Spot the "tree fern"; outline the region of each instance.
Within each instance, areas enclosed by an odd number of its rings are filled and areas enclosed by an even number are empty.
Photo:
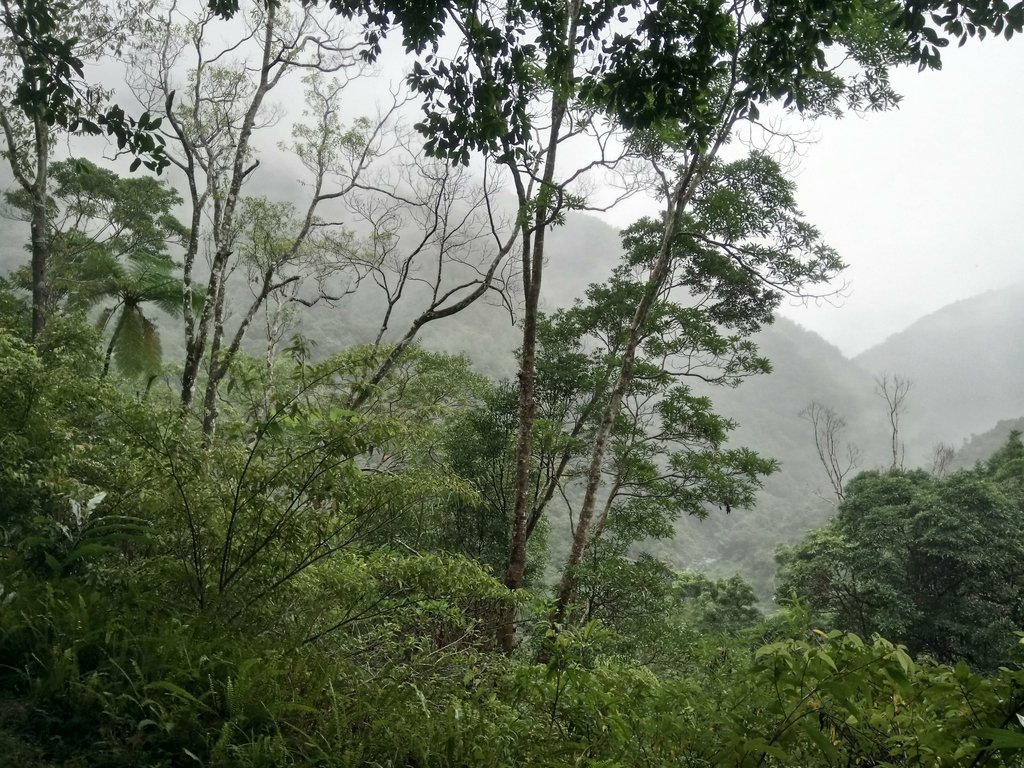
[[[178,266],[168,253],[168,243],[181,242],[187,230],[171,213],[181,198],[163,181],[146,177],[125,178],[81,158],[53,163],[52,176],[54,183],[50,275],[52,304],[68,310],[90,312],[101,306],[96,325],[104,332],[106,350],[104,376],[113,362],[124,375],[154,377],[162,366],[160,333],[154,321],[145,315],[146,305],[154,305],[170,315],[180,315],[183,290]],[[12,209],[27,211],[28,199],[14,191],[5,196]],[[31,276],[26,269],[16,280],[30,286]]]
[[[145,327],[147,320],[137,306],[125,306],[122,310],[111,343],[115,363],[121,371],[130,376],[138,376],[146,373],[146,332]]]

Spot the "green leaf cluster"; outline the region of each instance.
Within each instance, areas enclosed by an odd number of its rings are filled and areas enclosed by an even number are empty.
[[[981,669],[993,669],[1004,662],[1016,629],[1023,624],[1020,565],[1024,560],[1024,519],[1022,515],[1020,434],[1015,434],[992,458],[973,469],[938,478],[919,471],[867,472],[852,480],[836,518],[824,528],[812,533],[804,542],[779,554],[782,566],[778,594],[782,599],[796,592],[833,625],[867,635],[877,633],[906,645],[912,653],[948,663],[964,660]]]

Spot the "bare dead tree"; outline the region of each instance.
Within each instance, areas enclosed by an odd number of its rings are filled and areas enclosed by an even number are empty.
[[[844,442],[843,434],[847,425],[844,419],[831,408],[814,401],[799,415],[811,423],[813,430],[816,451],[838,502],[842,502],[845,498],[844,485],[849,474],[858,468],[861,458],[861,451],[856,445]]]
[[[940,478],[945,476],[948,472],[955,456],[955,450],[952,445],[943,442],[939,442],[932,448],[932,456],[930,469],[930,473],[935,476]]]
[[[283,5],[252,10],[244,38],[212,51],[213,19],[208,13],[183,26],[158,17],[147,51],[161,52],[156,75],[140,64],[136,88],[144,102],[163,103],[171,127],[167,139],[176,146],[171,160],[187,178],[193,210],[193,236],[186,251],[186,294],[190,294],[196,253],[201,242],[210,242],[210,278],[200,313],[186,313],[186,359],[181,395],[183,410],[188,411],[202,364],[207,370],[203,408],[203,431],[214,433],[220,387],[251,323],[272,295],[285,292],[294,303],[335,305],[368,278],[385,296],[386,311],[374,343],[381,351],[375,365],[353,389],[350,407],[361,407],[428,323],[456,314],[486,295],[504,296],[503,264],[516,242],[487,204],[494,189],[476,190],[466,171],[423,160],[419,146],[396,123],[404,98],[396,93],[375,117],[342,121],[342,95],[349,79],[359,74],[357,43],[348,43],[335,15],[309,7],[290,15]],[[294,130],[293,150],[306,170],[307,201],[302,210],[260,199],[246,199],[241,192],[259,166],[254,133],[280,119],[267,100],[269,93],[294,71],[304,72],[307,109]],[[239,311],[231,331],[225,290],[232,275],[245,277],[253,299]],[[178,102],[172,82],[176,68],[188,65],[188,90]],[[415,301],[422,302],[403,333],[395,338],[390,329]],[[357,227],[370,230],[365,243],[351,233]]]
[[[374,286],[384,308],[371,345],[378,350],[363,381],[355,383],[347,405],[354,410],[363,407],[428,324],[451,317],[487,296],[511,310],[513,300],[509,284],[509,256],[517,242],[516,229],[494,208],[497,181],[492,174],[485,174],[482,184],[474,181],[467,169],[423,158],[415,145],[405,140],[392,157],[389,166],[360,180],[345,203],[353,224],[368,231],[356,261],[365,272],[364,286]],[[397,335],[393,330],[396,324],[403,329]]]
[[[886,373],[876,379],[876,393],[886,401],[890,426],[891,470],[902,470],[904,466],[905,446],[900,437],[900,420],[906,409],[906,398],[912,387],[912,380],[900,376]]]

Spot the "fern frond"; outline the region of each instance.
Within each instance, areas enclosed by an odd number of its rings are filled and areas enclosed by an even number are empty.
[[[143,350],[145,373],[149,376],[158,375],[162,366],[162,347],[159,332],[156,325],[147,318],[143,317],[143,339],[144,343]]]
[[[146,357],[145,352],[146,340],[145,319],[137,306],[126,305],[123,310],[120,332],[117,337],[114,352],[115,361],[119,370],[127,376],[133,377],[142,375],[146,369]]]

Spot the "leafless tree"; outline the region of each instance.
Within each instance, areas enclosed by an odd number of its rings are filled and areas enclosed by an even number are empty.
[[[224,27],[209,10],[191,14],[173,0],[151,15],[128,58],[130,86],[142,105],[165,117],[168,158],[185,178],[191,210],[189,239],[185,250],[183,306],[186,350],[181,386],[182,412],[190,411],[202,366],[208,370],[204,397],[203,428],[210,435],[216,424],[219,387],[254,317],[269,295],[296,282],[320,204],[347,194],[354,179],[382,149],[382,125],[341,120],[341,91],[347,80],[361,73],[357,43],[336,16],[310,7],[296,10],[277,4],[252,6],[240,26]],[[247,202],[242,190],[259,169],[258,132],[279,122],[281,115],[268,98],[287,78],[306,73],[307,99],[306,124],[296,128],[296,152],[312,171],[311,190],[302,212],[273,211],[279,220],[289,219],[290,229],[276,230],[273,242],[261,240],[252,216],[271,204]],[[227,329],[227,278],[242,265],[255,288],[250,306],[244,309],[233,332]],[[201,303],[196,301],[196,259],[205,245],[210,271]],[[331,74],[331,84],[318,75]]]
[[[842,502],[845,498],[844,485],[848,475],[859,467],[862,452],[854,444],[844,442],[843,434],[847,426],[845,420],[831,408],[816,401],[811,403],[800,415],[812,424],[815,448],[838,502]]]
[[[188,413],[203,366],[207,372],[203,402],[203,431],[212,435],[216,424],[219,390],[254,318],[275,293],[306,306],[338,303],[365,279],[382,290],[387,307],[375,344],[382,352],[352,393],[350,406],[361,407],[427,323],[454,315],[487,294],[503,295],[503,266],[515,243],[488,204],[494,189],[471,184],[465,171],[428,161],[397,120],[405,98],[396,92],[374,118],[342,119],[344,90],[349,80],[362,72],[357,43],[333,13],[310,6],[297,10],[277,4],[252,8],[240,38],[214,44],[221,31],[209,11],[190,18],[173,1],[163,14],[152,17],[147,42],[133,57],[133,87],[143,104],[164,108],[171,161],[186,178],[192,210],[191,235],[184,258],[186,355],[181,388],[181,408]],[[242,194],[259,169],[258,130],[274,125],[282,117],[269,101],[270,93],[295,72],[304,74],[307,107],[303,119],[293,127],[293,150],[305,170],[305,201],[299,208]],[[244,276],[253,297],[229,329],[228,282]],[[210,274],[202,303],[194,302],[196,257],[206,245]],[[400,303],[405,317],[410,298],[428,297],[398,339],[390,336]],[[176,86],[183,70],[186,87]],[[370,231],[364,240],[354,230]]]
[[[427,324],[451,317],[488,296],[512,310],[512,289],[509,285],[510,254],[517,243],[515,227],[497,210],[495,176],[485,173],[482,183],[474,181],[468,169],[422,158],[417,147],[405,140],[387,166],[361,180],[345,202],[352,224],[367,231],[358,264],[365,272],[364,287],[375,290],[383,310],[371,345],[379,351],[365,377],[350,394],[349,407],[355,409],[364,405]]]
[[[952,445],[943,442],[939,442],[933,447],[931,465],[930,470],[931,474],[937,477],[944,477],[948,472],[955,456],[955,450]]]
[[[886,401],[890,426],[891,469],[895,470],[904,468],[905,446],[900,437],[900,420],[906,408],[906,398],[912,387],[912,380],[900,376],[886,373],[876,379],[876,393]]]

